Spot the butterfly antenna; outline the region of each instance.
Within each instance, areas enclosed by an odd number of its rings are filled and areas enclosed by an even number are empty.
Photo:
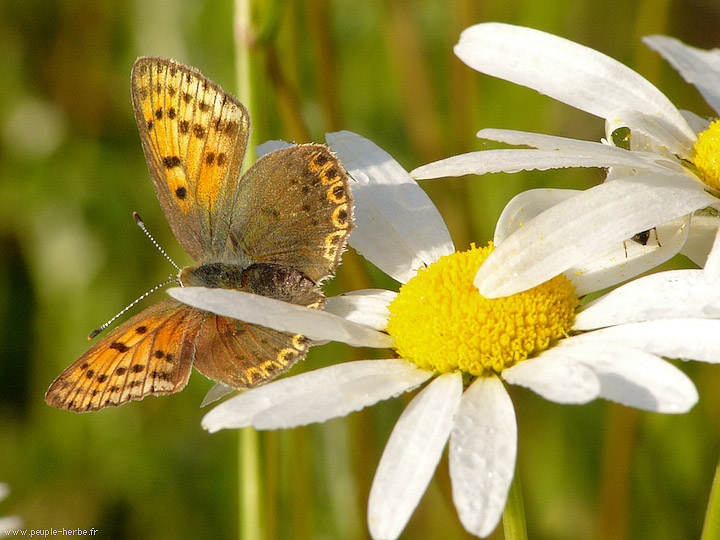
[[[154,238],[147,229],[143,221],[137,212],[133,212],[133,216],[137,224],[153,244],[170,263],[179,271],[180,267],[173,261],[165,251]]]
[[[113,323],[117,318],[121,316],[139,302],[148,296],[164,286],[174,282],[178,283],[178,278],[174,276],[170,276],[167,280],[157,285],[140,296],[106,322],[91,332],[88,337],[88,341],[92,339]]]

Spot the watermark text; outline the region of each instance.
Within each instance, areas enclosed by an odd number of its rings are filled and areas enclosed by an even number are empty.
[[[60,529],[51,528],[47,529],[9,529],[4,532],[7,537],[17,536],[26,537],[39,537],[62,536],[74,537],[77,536],[94,536],[100,531],[96,528],[84,529],[79,528],[73,529],[60,528]]]

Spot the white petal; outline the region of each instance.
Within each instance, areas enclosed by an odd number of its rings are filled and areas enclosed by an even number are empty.
[[[720,218],[716,211],[709,211],[701,210],[693,214],[688,238],[680,253],[689,258],[696,264],[701,267],[708,267],[708,262],[715,264],[713,261],[708,260],[708,257],[715,241],[717,232],[720,225]],[[705,272],[714,273],[712,268]]]
[[[545,134],[506,129],[486,128],[475,133],[478,138],[507,143],[513,145],[523,145],[542,150],[557,151],[584,156],[592,156],[609,158],[610,156],[623,154],[616,154],[618,148],[598,142],[582,140]]]
[[[711,122],[708,118],[698,115],[691,111],[681,109],[680,111],[683,116],[686,120],[691,128],[696,134],[701,132],[708,128]]]
[[[23,522],[21,518],[16,516],[9,516],[0,518],[0,537],[5,537],[5,533],[11,531],[16,531],[22,528]]]
[[[707,282],[716,282],[720,276],[720,229],[716,229],[711,250],[707,258],[704,268],[704,277]]]
[[[609,118],[616,110],[631,109],[661,119],[677,141],[692,140],[694,134],[676,108],[658,89],[637,73],[616,61],[594,50],[556,36],[532,29],[497,23],[477,24],[463,31],[454,51],[460,59],[474,69],[536,90],[553,98],[602,118]]]
[[[419,167],[410,173],[415,179],[426,179],[442,177],[462,176],[470,174],[480,175],[488,173],[503,172],[512,173],[524,170],[543,170],[572,167],[626,167],[634,170],[667,174],[683,173],[684,169],[673,160],[655,154],[643,152],[632,152],[600,143],[503,130],[487,129],[479,132],[478,135],[488,139],[499,140],[513,144],[525,144],[536,147],[541,145],[544,149],[508,149],[477,151],[451,157]],[[501,136],[505,133],[524,136]],[[552,141],[559,144],[548,144]]]
[[[506,296],[528,289],[546,281],[570,268],[612,248],[640,231],[647,230],[711,204],[714,199],[702,191],[690,178],[640,174],[595,186],[545,211],[506,239],[486,260],[477,273],[475,283],[483,296],[490,298]]]
[[[204,407],[210,404],[235,391],[234,389],[226,386],[220,383],[216,383],[207,393],[201,403],[200,408]]]
[[[180,287],[169,289],[168,293],[174,298],[189,305],[218,314],[286,332],[300,333],[312,340],[330,340],[343,342],[354,346],[384,348],[391,347],[393,342],[390,336],[324,311],[309,308],[254,294],[225,289],[197,287]]]
[[[544,398],[557,403],[578,404],[586,403],[597,398],[600,390],[600,383],[594,371],[578,362],[570,349],[560,349],[552,348],[541,353],[538,357],[526,360],[502,372],[502,378],[510,383],[529,388]]]
[[[467,153],[440,160],[417,168],[410,172],[411,176],[417,180],[470,175],[480,175],[500,172],[513,173],[525,170],[543,170],[572,167],[604,167],[603,160],[595,157],[582,156],[557,152],[527,149],[500,149],[498,150],[487,150]]]
[[[611,164],[607,156],[599,155],[581,155],[559,151],[549,151],[529,149],[497,149],[472,152],[447,158],[420,167],[410,172],[412,177],[420,180],[447,177],[455,177],[469,175],[481,175],[500,172],[513,173],[532,170],[544,170],[575,167],[607,167]],[[612,163],[619,161],[620,156],[612,156]],[[628,157],[635,165],[639,160],[631,158],[628,152]],[[659,174],[667,174],[666,170]],[[642,166],[648,164],[641,162]]]
[[[572,330],[587,330],[626,323],[671,318],[720,318],[720,287],[706,281],[702,270],[675,270],[662,272],[635,279],[589,303],[577,314]]]
[[[630,239],[578,266],[574,266],[564,272],[565,276],[572,281],[576,288],[575,293],[580,296],[612,286],[653,269],[677,254],[684,245],[687,239],[689,230],[689,216],[658,226],[650,230],[647,244],[643,245]]]
[[[476,379],[464,392],[456,417],[450,440],[449,467],[453,498],[460,520],[466,530],[472,534],[482,537],[488,536],[496,527],[503,512],[514,473],[517,449],[517,426],[513,405],[501,381],[494,377]]]
[[[690,228],[687,224],[689,218],[685,217],[659,226],[650,231],[650,237],[646,246],[631,240],[623,241],[609,250],[586,261],[582,265],[569,267],[564,273],[567,278],[572,281],[576,288],[575,292],[579,296],[611,286],[652,269],[674,256],[684,245]],[[549,208],[580,193],[580,190],[546,189],[534,189],[522,192],[514,197],[506,206],[498,219],[494,237],[494,244],[500,246],[507,237],[533,218]]]
[[[602,140],[604,144],[611,144],[620,148],[633,152],[647,152],[655,155],[659,155],[663,156],[667,159],[676,160],[676,164],[681,166],[677,160],[676,156],[670,152],[663,142],[660,142],[654,137],[647,135],[641,131],[636,130],[629,134],[625,132],[615,133],[618,128],[625,127],[631,127],[623,124],[621,119],[615,118],[616,119],[606,120],[605,125],[606,138]],[[632,174],[632,171],[614,175],[614,177],[609,174],[605,181],[620,177]],[[628,171],[628,169],[623,167],[612,167],[610,172],[615,170]],[[633,114],[631,111],[621,111],[624,113]]]
[[[571,337],[562,341],[556,348],[573,349],[573,354],[577,354],[584,349],[586,354],[584,359],[579,360],[595,371],[600,381],[600,397],[632,407],[662,413],[684,413],[691,409],[697,401],[698,395],[694,385],[684,373],[669,363],[652,354],[618,343],[601,340],[576,340]]]
[[[656,152],[644,152],[637,149],[633,152],[605,143],[511,130],[490,128],[481,130],[477,133],[478,137],[515,145],[527,145],[541,150],[553,152],[561,155],[575,156],[580,160],[579,165],[584,166],[615,167],[626,167],[641,171],[655,172],[661,174],[684,173],[685,169],[674,159],[660,155]]]
[[[694,131],[690,137],[682,140],[675,138],[675,133],[662,118],[631,110],[621,110],[606,119],[606,130],[611,132],[619,128],[625,127],[630,128],[636,140],[641,135],[654,142],[645,147],[637,145],[637,141],[633,141],[631,145],[633,152],[645,150],[652,153],[655,148],[662,149],[661,154],[669,153],[687,159],[692,159],[694,144],[696,137]]]
[[[353,322],[381,331],[386,329],[389,316],[388,306],[398,294],[394,292],[380,289],[355,290],[338,296],[327,298],[324,309]]]
[[[494,237],[494,245],[501,245],[507,237],[535,217],[549,208],[579,194],[581,190],[547,188],[545,189],[533,189],[524,191],[515,196],[504,208],[497,222]]]
[[[720,50],[716,49],[710,50],[704,50],[689,46],[672,37],[660,35],[654,35],[643,38],[644,42],[652,49],[656,51],[678,71],[687,82],[694,85],[700,92],[708,103],[712,106],[716,113],[720,113]]]
[[[625,324],[584,333],[573,337],[575,343],[588,343],[596,341],[602,341],[637,349],[656,355],[671,358],[702,361],[710,363],[720,363],[720,320],[712,319],[684,318],[680,319],[667,319]]]
[[[377,469],[370,492],[368,507],[368,525],[371,536],[375,539],[394,539],[399,536],[428,486],[446,445],[453,423],[453,419],[462,395],[462,376],[458,373],[442,375],[432,382],[412,400],[397,422],[388,441]]]
[[[606,128],[610,135],[618,127],[629,127],[641,133],[634,133],[632,139],[633,143],[641,139],[642,134],[651,136],[660,141],[663,152],[653,146],[632,145],[632,152],[606,143],[587,141],[507,129],[483,129],[476,133],[478,137],[516,145],[523,144],[544,150],[576,156],[588,163],[601,163],[600,167],[625,167],[638,171],[656,172],[660,174],[685,173],[686,169],[675,158],[668,154],[667,144],[671,134],[667,133],[657,118],[650,118],[636,111],[619,111],[617,115],[605,120]]]
[[[246,427],[252,425],[257,429],[269,429],[288,428],[316,422],[323,422],[327,419],[346,415],[382,400],[395,396],[416,387],[432,376],[432,372],[418,369],[410,363],[401,359],[386,360],[371,360],[343,363],[290,377],[279,379],[268,384],[245,392],[222,403],[207,414],[202,421],[203,427],[212,432],[222,429]]]
[[[15,516],[9,516],[0,518],[0,537],[4,537],[3,533],[7,532],[10,530],[16,530],[21,528],[23,522],[19,517]],[[10,491],[9,486],[5,483],[0,483],[0,500],[4,499],[9,495]]]
[[[269,140],[259,145],[255,148],[258,159],[263,156],[277,150],[290,147],[295,146],[295,144],[285,141],[281,140]]]
[[[442,256],[454,252],[453,244],[446,226],[439,212],[427,195],[408,174],[402,166],[387,153],[369,140],[348,131],[327,134],[326,139],[353,179],[352,188],[355,207],[354,216],[356,227],[348,241],[353,247],[391,277],[403,283],[410,279],[421,266],[431,264]]]

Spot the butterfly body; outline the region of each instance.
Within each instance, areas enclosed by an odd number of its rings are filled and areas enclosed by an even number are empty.
[[[178,278],[182,286],[197,286],[213,288],[224,288],[253,293],[296,304],[315,307],[320,307],[324,299],[314,282],[300,271],[294,268],[270,263],[253,263],[246,267],[227,263],[209,263],[191,267],[184,267],[179,274]]]
[[[236,99],[194,69],[164,58],[142,57],[136,61],[132,75],[133,106],[147,163],[160,204],[179,243],[198,264],[182,268],[177,279],[181,285],[235,289],[319,309],[325,301],[318,285],[334,273],[352,226],[352,201],[347,175],[336,157],[322,144],[305,144],[277,150],[262,157],[240,177],[240,170],[248,141],[249,119],[246,109]],[[82,413],[118,405],[153,394],[169,394],[183,389],[193,366],[209,378],[235,389],[255,387],[281,374],[305,355],[311,343],[301,334],[285,333],[206,312],[168,299],[152,305],[111,331],[64,371],[47,390],[46,400],[50,405]]]

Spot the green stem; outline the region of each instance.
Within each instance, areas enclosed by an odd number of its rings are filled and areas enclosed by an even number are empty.
[[[237,84],[237,91],[236,95],[239,101],[244,104],[250,114],[251,122],[255,120],[258,110],[256,100],[257,92],[255,91],[258,84],[254,76],[255,71],[253,52],[255,41],[255,30],[253,22],[252,0],[235,0],[235,11],[233,32],[235,43],[235,60]],[[258,137],[257,130],[251,129],[248,149],[253,149],[258,143]],[[245,156],[243,169],[247,169],[254,159],[254,152],[248,151]]]
[[[633,457],[637,443],[637,433],[641,413],[635,409],[630,409],[613,404],[608,410],[603,447],[601,455],[600,468],[602,472],[600,481],[598,509],[592,538],[600,539],[611,538],[617,540],[627,540],[630,536],[631,482]]]
[[[236,66],[237,88],[237,95],[238,99],[249,107],[252,101],[253,91],[252,93],[250,63],[252,36],[251,3],[250,0],[235,0],[235,12],[233,34],[234,35],[236,56],[235,61]]]
[[[261,499],[261,488],[259,449],[259,434],[254,428],[248,427],[239,431],[239,453],[238,457],[239,495],[239,539],[244,540],[260,540],[266,537],[262,524]]]
[[[239,524],[239,539],[244,540],[261,540],[267,537],[263,524],[262,499],[262,482],[260,472],[259,434],[254,428],[249,427],[239,431],[238,462]],[[254,30],[252,8],[252,0],[235,0],[234,26],[233,30],[235,42],[236,59],[237,97],[247,108],[252,118],[257,108],[255,87],[258,83],[253,76],[253,64]],[[247,147],[252,150],[257,144],[257,132],[251,132]],[[254,152],[246,152],[244,170],[254,158]]]
[[[516,469],[503,515],[503,530],[505,540],[528,540],[527,531],[523,499],[519,471]]]
[[[718,462],[711,490],[702,533],[701,540],[720,540],[720,462]]]

